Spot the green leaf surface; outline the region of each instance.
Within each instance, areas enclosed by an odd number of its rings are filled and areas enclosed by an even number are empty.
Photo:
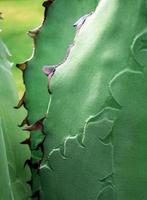
[[[78,0],[70,1],[62,0],[64,1],[57,0],[52,3],[45,11],[45,19],[43,24],[34,36],[34,41],[35,45],[34,54],[32,58],[26,63],[27,66],[24,72],[23,76],[26,89],[25,96],[25,106],[28,111],[28,120],[29,124],[33,124],[44,116],[48,111],[50,99],[48,92],[48,81],[43,72],[43,66],[50,65],[58,64],[63,61],[67,53],[67,49],[73,41],[76,30],[73,26],[77,20],[84,15],[88,14],[95,9],[97,4],[97,0]],[[38,153],[35,149],[40,142],[44,138],[41,131],[33,131],[31,134],[31,148],[33,149],[32,154],[32,163],[39,161]],[[33,192],[37,192],[39,183],[36,180],[36,171],[32,169],[33,188]],[[46,5],[48,3],[51,1],[46,1]],[[42,156],[39,157],[42,158]]]
[[[44,130],[47,135],[44,144],[45,157],[40,168],[41,186],[41,199],[63,200],[90,200],[141,200],[147,198],[146,187],[147,179],[146,166],[147,168],[146,155],[147,157],[146,144],[147,140],[146,133],[147,104],[146,71],[146,42],[146,25],[147,9],[145,0],[138,0],[133,3],[129,1],[114,0],[110,1],[106,0],[102,0],[93,15],[89,16],[76,36],[74,41],[74,45],[69,54],[65,62],[58,67],[51,81],[51,99],[47,118],[44,123]],[[143,43],[141,47],[140,41]]]
[[[147,183],[147,172],[146,174],[147,161],[146,163],[147,153],[146,149],[147,137],[146,133],[147,127],[146,121],[147,113],[146,109],[147,107],[147,98],[146,94],[147,90],[147,83],[146,85],[147,77],[147,73],[146,68],[144,72],[127,70],[119,74],[119,76],[115,77],[111,85],[112,91],[114,96],[122,106],[122,109],[113,130],[114,159],[114,178],[116,187],[117,197],[119,200],[126,199],[132,200],[135,199],[147,199],[147,193],[145,187]]]
[[[47,165],[42,166],[41,170],[42,186],[42,199],[50,199],[54,200],[58,199],[60,200],[69,198],[73,200],[75,199],[79,200],[86,199],[84,200],[95,199],[103,200],[108,198],[112,200],[114,195],[113,192],[114,188],[112,186],[112,166],[113,148],[111,143],[107,144],[103,144],[102,140],[104,136],[101,136],[101,132],[98,130],[102,130],[104,135],[110,134],[113,124],[113,119],[102,119],[104,114],[111,112],[111,109],[107,112],[102,113],[96,121],[89,124],[86,128],[83,142],[85,147],[82,147],[78,141],[78,136],[74,137],[70,137],[65,141],[64,146],[64,150],[65,158],[62,157],[59,149],[54,150],[50,155]],[[46,182],[42,181],[46,176]],[[117,110],[114,111],[117,113]]]
[[[2,199],[14,199],[11,183],[9,171],[8,164],[6,149],[5,144],[3,133],[2,127],[1,126],[1,122],[0,125],[0,144],[1,148],[0,155],[0,162],[2,177],[0,183],[0,191]]]
[[[26,183],[30,177],[30,173],[28,169],[24,169],[24,164],[25,160],[29,157],[30,153],[27,147],[21,145],[20,143],[26,138],[27,134],[24,134],[18,126],[25,114],[24,110],[15,111],[14,107],[17,103],[18,100],[15,85],[11,71],[11,65],[8,60],[8,51],[3,43],[0,40],[0,117],[1,121],[0,126],[0,138],[1,148],[0,165],[1,169],[0,188],[0,192],[2,200],[24,200],[29,199],[30,190]]]

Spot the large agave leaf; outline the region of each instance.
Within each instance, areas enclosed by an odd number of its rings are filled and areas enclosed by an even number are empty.
[[[64,0],[62,1],[58,0],[54,2],[50,0],[44,2],[45,10],[45,18],[42,26],[35,30],[29,31],[29,35],[34,38],[35,46],[34,54],[32,58],[24,64],[20,64],[19,67],[20,69],[24,70],[24,80],[26,88],[25,96],[24,100],[25,102],[25,106],[28,111],[28,116],[26,121],[29,124],[35,124],[32,129],[31,126],[27,129],[32,130],[31,137],[31,145],[30,145],[32,152],[31,162],[29,159],[28,163],[32,168],[33,188],[34,196],[38,195],[37,191],[39,187],[39,184],[36,177],[38,177],[37,170],[38,163],[42,157],[42,148],[41,144],[45,137],[42,134],[40,125],[44,119],[40,120],[48,111],[48,106],[50,101],[50,97],[48,94],[48,81],[44,75],[41,68],[47,64],[51,65],[58,64],[64,60],[65,54],[68,54],[67,49],[72,42],[73,41],[76,29],[73,26],[78,19],[84,15],[85,17],[78,22],[78,26],[87,17],[85,16],[93,11],[97,4],[97,0],[80,0],[68,1]],[[74,25],[77,26],[77,24]]]
[[[6,200],[24,200],[29,199],[30,192],[26,182],[29,178],[29,173],[28,169],[24,169],[24,163],[29,155],[29,151],[27,147],[22,146],[20,143],[26,136],[18,127],[18,125],[24,116],[24,110],[17,111],[13,109],[16,104],[17,100],[17,95],[14,81],[12,76],[11,69],[10,70],[11,65],[7,59],[8,55],[8,51],[2,42],[0,40],[0,121],[0,144],[1,148],[0,165],[1,172],[0,185],[0,191],[1,199]]]
[[[57,200],[61,199],[68,200],[96,199],[101,200],[115,199],[122,200],[135,200],[147,198],[146,187],[147,181],[146,164],[146,141],[147,143],[146,130],[147,107],[146,69],[142,68],[146,66],[146,32],[142,33],[146,28],[146,0],[138,0],[133,3],[129,1],[114,0],[110,1],[106,0],[101,0],[94,14],[89,16],[76,36],[73,49],[72,48],[66,61],[57,68],[51,83],[51,98],[48,115],[44,123],[44,130],[46,137],[44,144],[45,155],[44,160],[40,169],[42,192],[41,193],[41,199],[46,199]]]

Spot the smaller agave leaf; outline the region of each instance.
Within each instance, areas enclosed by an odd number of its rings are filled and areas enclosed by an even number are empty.
[[[16,89],[14,80],[11,72],[11,68],[12,64],[8,60],[9,52],[4,44],[0,40],[0,116],[1,120],[0,129],[0,144],[1,148],[0,161],[1,176],[0,181],[0,194],[2,195],[0,198],[3,200],[24,200],[29,199],[30,191],[29,187],[26,182],[30,179],[30,173],[27,167],[25,170],[23,167],[25,161],[30,155],[28,147],[20,144],[26,137],[27,133],[22,132],[18,125],[24,117],[25,113],[23,109],[18,110],[14,109],[14,107],[18,101]]]
[[[0,159],[1,173],[0,186],[0,190],[1,198],[5,200],[8,199],[14,199],[14,196],[11,183],[9,171],[8,165],[8,161],[7,156],[5,144],[3,133],[2,127],[1,124],[1,119],[0,122],[0,145],[1,149],[0,154]]]

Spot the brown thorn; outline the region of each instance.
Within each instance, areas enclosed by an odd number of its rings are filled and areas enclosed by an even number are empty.
[[[51,80],[56,71],[56,69],[57,65],[53,65],[51,66],[44,66],[42,70],[43,70],[44,74],[48,77],[48,90],[49,94],[52,94],[50,86],[51,82]]]
[[[35,123],[31,125],[24,128],[23,130],[28,131],[33,131],[42,130],[43,128],[43,122],[46,117],[44,117],[42,118]]]
[[[34,181],[30,180],[26,182],[28,185],[32,186],[32,182]]]
[[[44,2],[43,2],[42,6],[45,6],[43,7],[47,8],[52,4],[54,0],[48,0]]]
[[[27,159],[24,164],[24,166],[25,168],[27,164],[30,168],[31,164],[31,159]]]
[[[25,168],[27,164],[31,170],[32,168],[38,170],[39,170],[40,165],[41,161],[40,159],[38,162],[34,163],[33,164],[31,159],[27,159],[24,164],[24,166]]]
[[[30,145],[31,143],[30,139],[31,140],[30,136],[29,138],[28,138],[20,143],[21,144],[25,144]]]
[[[55,0],[48,0],[46,1],[41,5],[45,7],[44,17],[44,21],[43,24],[45,22],[47,15],[48,9],[50,6],[54,1]]]
[[[34,39],[34,37],[35,39],[37,35],[40,31],[40,26],[39,28],[37,27],[36,29],[28,31],[28,33],[27,33],[30,37]]]
[[[17,105],[18,106],[13,107],[16,109],[18,109],[24,105],[24,101],[25,93],[23,96],[19,101]]]
[[[16,64],[16,67],[22,71],[24,71],[26,68],[27,67],[27,63],[25,62],[26,63]]]

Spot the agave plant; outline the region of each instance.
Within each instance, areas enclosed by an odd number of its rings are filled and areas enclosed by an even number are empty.
[[[127,1],[115,0],[103,0],[99,1],[95,0],[55,1],[49,0],[43,3],[45,7],[44,21],[41,26],[34,30],[29,31],[29,35],[33,38],[35,46],[33,56],[24,63],[16,65],[23,71],[23,77],[26,90],[17,107],[23,105],[27,110],[28,114],[21,124],[25,130],[30,131],[30,136],[21,143],[29,145],[31,153],[26,162],[31,170],[31,179],[29,182],[31,186],[33,199],[51,200],[147,200],[146,183],[147,185],[147,175],[146,171],[147,165],[146,159],[147,155],[146,147],[147,139],[147,125],[146,121],[147,115],[147,86],[146,82],[147,48],[147,33],[146,29],[147,25],[147,7],[146,0]],[[2,155],[3,163],[7,164],[5,147],[4,142],[0,145],[4,148]]]
[[[23,118],[25,113],[23,109],[18,111],[14,110],[14,106],[15,106],[18,99],[14,80],[11,71],[12,64],[8,60],[9,52],[8,50],[2,41],[0,41],[0,149],[1,147],[0,156],[0,168],[1,172],[0,185],[0,199],[5,200],[24,200],[28,199],[31,193],[29,188],[25,182],[30,178],[30,173],[28,168],[23,167],[25,161],[30,154],[28,148],[19,144],[26,138],[27,132],[26,134],[22,133],[22,132],[18,125]]]

